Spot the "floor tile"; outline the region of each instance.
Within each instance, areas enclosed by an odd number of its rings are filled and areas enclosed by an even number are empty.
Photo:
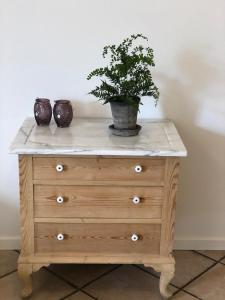
[[[209,267],[215,263],[211,260],[202,256],[199,254],[192,251],[183,251],[179,250],[173,252],[176,262],[176,268],[175,275],[171,283],[178,287],[181,287],[187,283],[193,278],[205,270]],[[152,269],[151,268],[147,268],[149,271],[159,276],[159,274]]]
[[[194,300],[198,299],[194,297],[185,292],[181,292],[183,291],[180,292],[174,296],[173,297],[172,299],[175,300]]]
[[[17,269],[17,265],[18,253],[17,253],[14,251],[5,251],[1,250],[0,253],[0,277],[16,269]]]
[[[180,287],[182,286],[188,282],[193,278],[205,270],[209,267],[214,264],[214,262],[192,251],[174,251],[174,255],[176,262],[176,270],[174,280],[173,278],[172,283],[179,287]]]
[[[119,268],[91,284],[84,289],[99,300],[113,300],[117,299],[122,300],[135,300],[139,299],[158,300],[162,300],[159,291],[159,280],[147,273],[133,266],[129,265],[124,265]],[[171,288],[174,293],[175,289]]]
[[[59,299],[64,296],[72,292],[74,289],[61,280],[55,276],[50,274],[48,271],[41,269],[41,270],[33,274],[33,295],[28,299],[37,300],[44,300],[42,299],[54,300]],[[21,300],[20,294],[21,290],[20,284],[18,279],[17,272],[2,278],[0,282],[1,299],[10,300]]]
[[[194,281],[188,286],[185,289],[190,292],[194,294],[200,298],[206,300],[224,300],[225,298],[225,266],[221,264],[218,264]]]
[[[219,260],[223,257],[225,256],[225,250],[200,250],[202,251],[196,251],[203,254],[215,260]]]
[[[105,264],[100,264],[96,265],[92,264],[65,264],[59,265],[61,264],[56,264],[49,267],[50,269],[64,278],[67,279],[78,287],[80,287],[89,282],[100,276],[106,272],[111,270],[111,269],[115,268],[115,265]]]
[[[73,295],[65,299],[68,300],[92,300],[94,299],[85,294],[81,292],[77,292],[79,293],[76,293]]]

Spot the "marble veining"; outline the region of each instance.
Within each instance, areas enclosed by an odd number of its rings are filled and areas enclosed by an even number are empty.
[[[43,127],[37,126],[33,118],[27,118],[19,130],[10,148],[10,153],[17,154],[39,154],[76,155],[85,155],[138,156],[186,156],[187,152],[183,143],[173,123],[168,120],[139,120],[138,124],[143,127],[138,136],[130,137],[121,137],[112,135],[107,127],[112,123],[111,119],[89,118],[75,118],[69,128],[58,128],[53,121],[49,126]]]

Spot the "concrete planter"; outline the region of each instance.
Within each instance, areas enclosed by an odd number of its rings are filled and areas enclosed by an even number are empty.
[[[136,107],[129,105],[125,103],[115,102],[110,102],[112,114],[114,126],[117,129],[135,129],[137,120],[138,107]]]
[[[138,106],[134,106],[123,102],[119,102],[113,101],[114,102],[110,102],[113,120],[113,124],[114,132],[111,125],[110,129],[111,129],[113,134],[124,136],[130,136],[137,135],[140,129],[137,125]]]

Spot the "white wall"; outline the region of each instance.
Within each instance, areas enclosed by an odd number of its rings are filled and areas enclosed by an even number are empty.
[[[17,157],[8,154],[8,147],[23,119],[32,113],[34,99],[38,96],[52,99],[67,98],[74,101],[75,116],[110,116],[109,107],[103,106],[87,95],[94,82],[88,82],[85,77],[89,71],[103,63],[101,56],[101,50],[104,45],[119,42],[128,35],[140,32],[150,37],[150,42],[155,51],[156,67],[154,71],[154,77],[161,91],[160,105],[155,109],[150,99],[146,99],[142,108],[140,117],[149,118],[159,118],[164,117],[173,119],[189,151],[189,157],[182,160],[182,164],[178,202],[176,233],[177,247],[196,248],[225,248],[225,34],[225,0],[110,0],[0,0],[0,158],[1,162],[0,175],[0,247],[17,247],[19,238],[18,187],[18,176]]]

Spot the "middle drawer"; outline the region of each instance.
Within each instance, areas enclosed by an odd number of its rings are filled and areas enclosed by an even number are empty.
[[[119,186],[74,186],[34,185],[34,217],[73,217],[96,218],[161,218],[162,213],[163,193],[163,187],[153,187]]]

